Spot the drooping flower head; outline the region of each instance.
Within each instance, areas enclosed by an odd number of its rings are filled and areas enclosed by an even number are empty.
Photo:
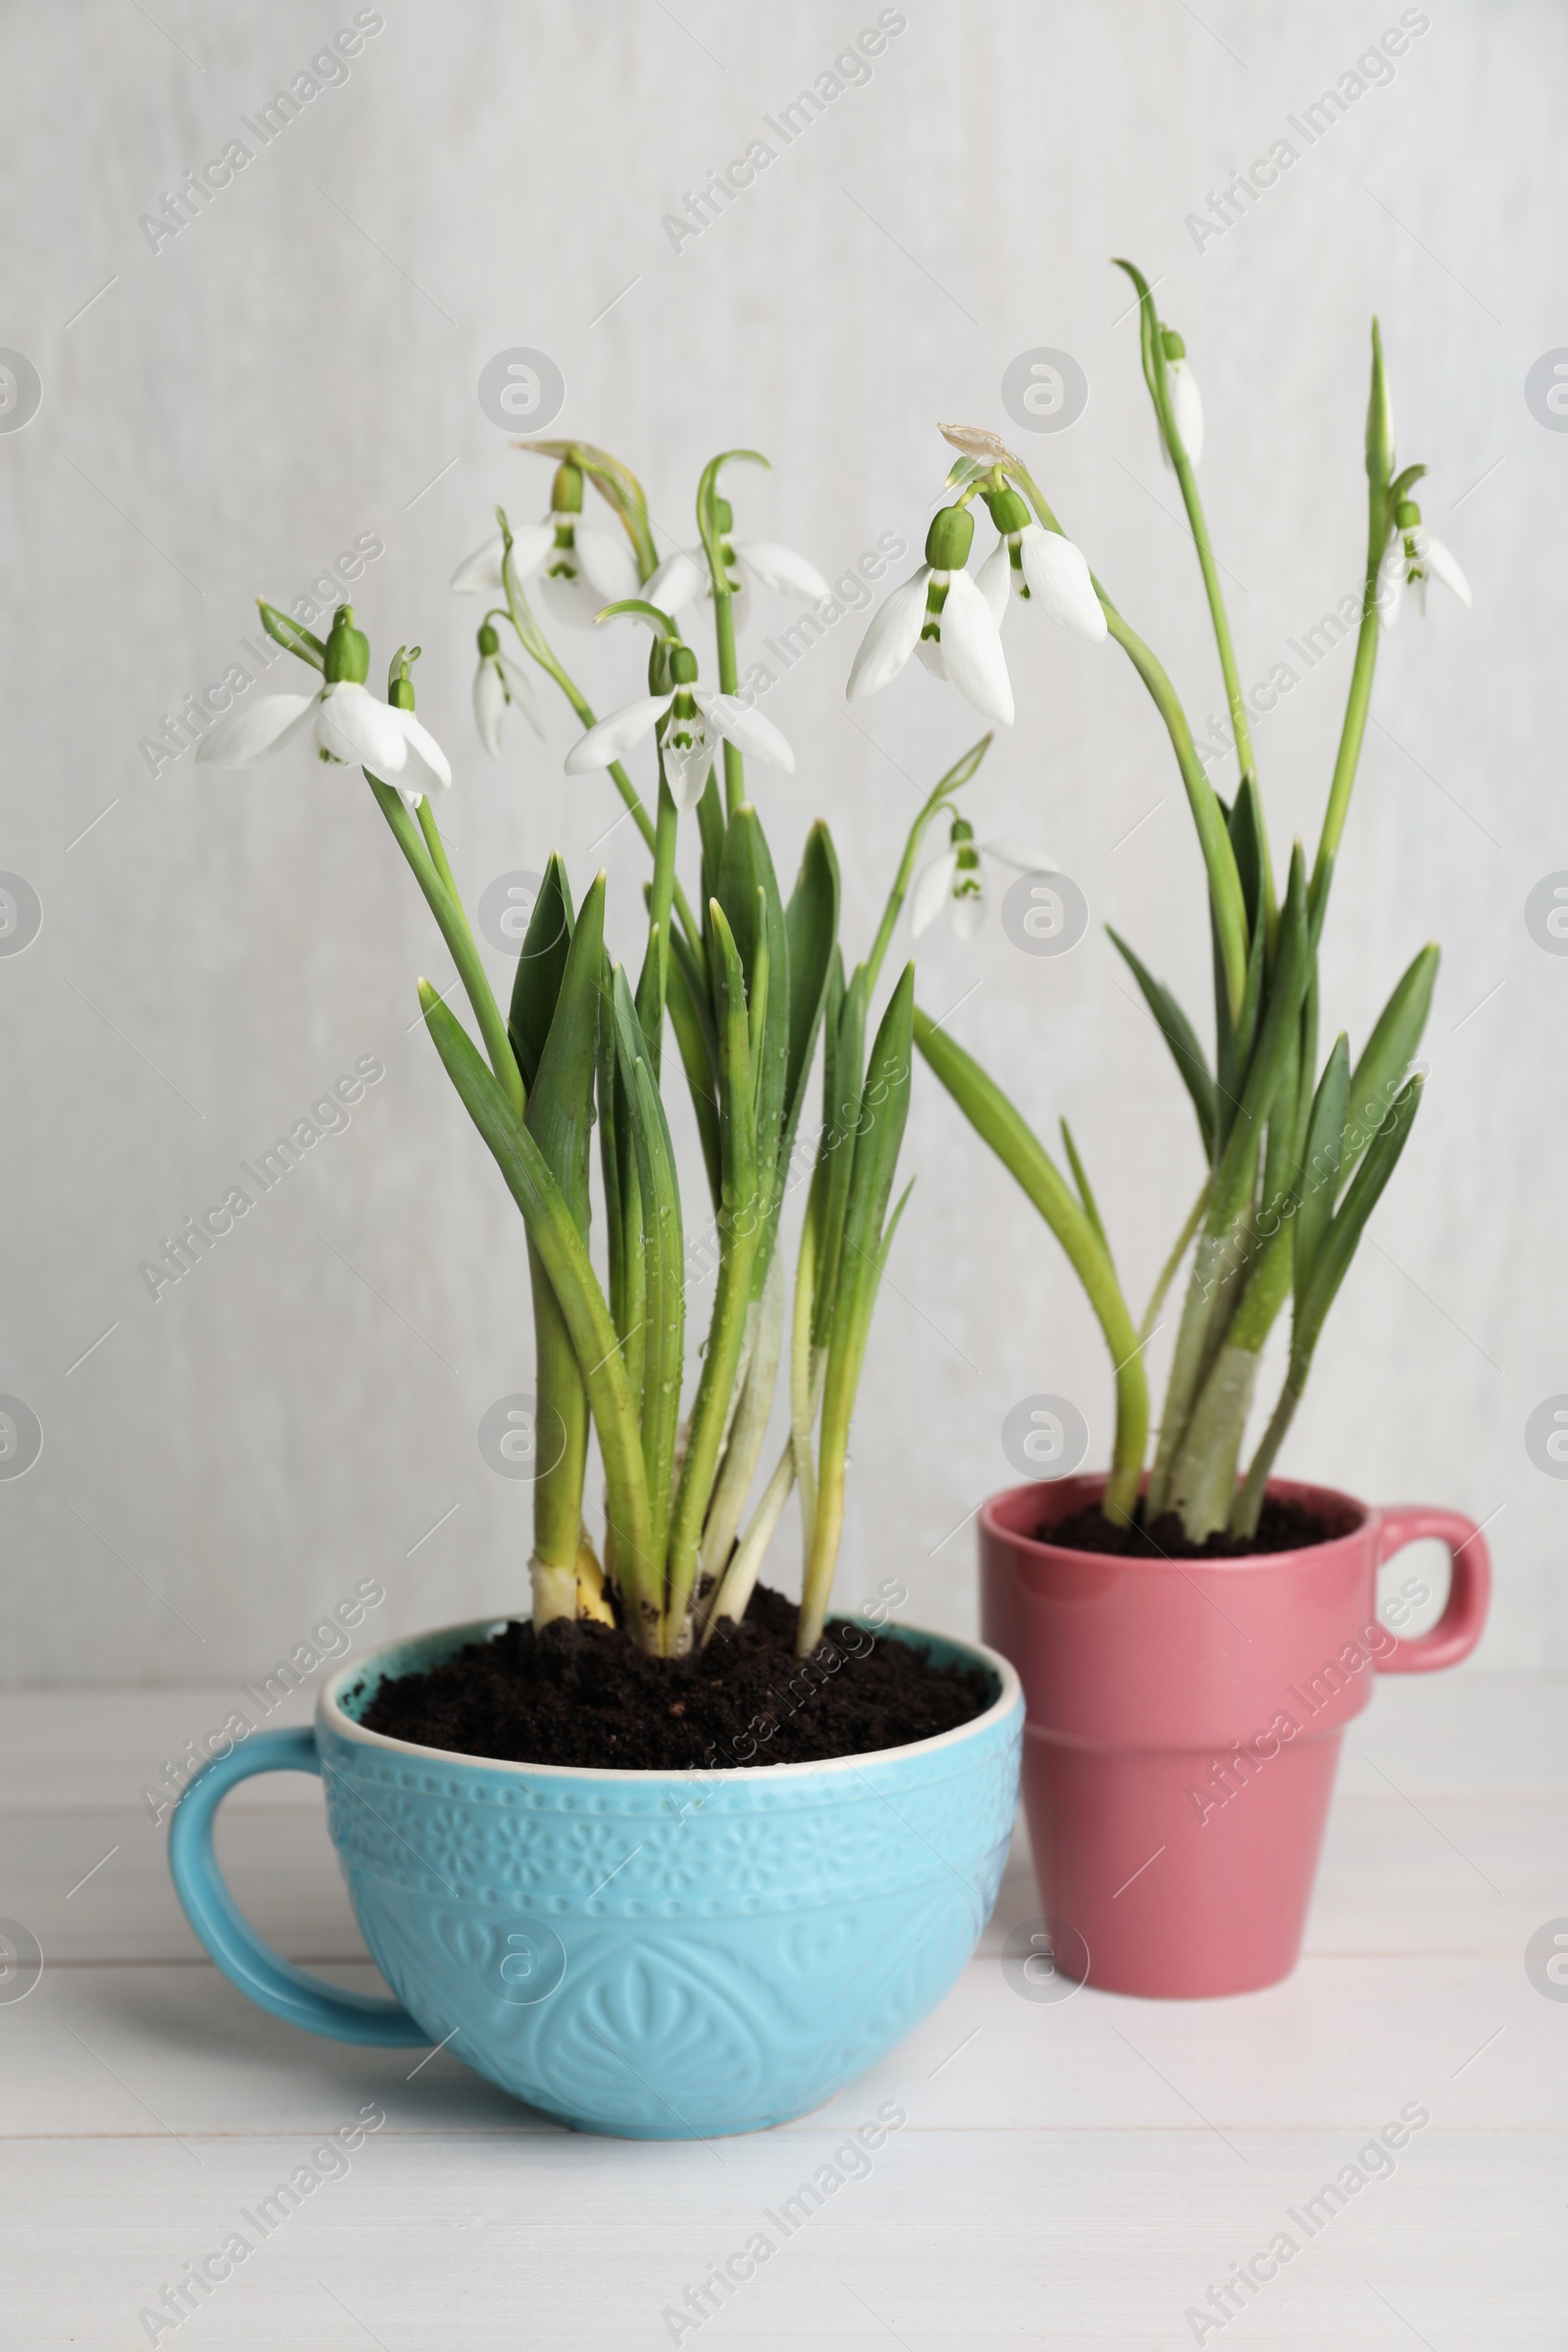
[[[851,702],[877,692],[899,674],[914,652],[933,674],[950,680],[977,710],[1005,725],[1013,723],[1013,700],[995,617],[985,596],[965,568],[973,538],[974,519],[966,505],[942,506],[930,522],[923,564],[886,599],[869,625],[852,668],[846,694]]]
[[[1379,567],[1376,601],[1383,629],[1392,629],[1400,613],[1405,587],[1412,589],[1419,612],[1425,617],[1428,582],[1434,580],[1448,588],[1469,609],[1473,599],[1464,573],[1451,553],[1423,529],[1419,505],[1407,498],[1398,501],[1394,510],[1394,532]]]
[[[541,739],[545,735],[532,686],[524,671],[502,649],[499,634],[488,618],[477,631],[478,663],[472,689],[474,713],[480,740],[489,756],[498,761],[502,755],[502,723],[508,709],[516,708]]]
[[[513,566],[519,582],[539,573],[545,604],[567,625],[589,627],[606,605],[637,595],[639,575],[635,557],[623,533],[582,523],[584,475],[577,465],[564,460],[553,479],[550,515],[538,523],[520,527],[513,537]],[[455,593],[502,592],[505,540],[499,537],[485,541],[454,573],[451,585]]]
[[[567,755],[564,772],[574,775],[609,766],[651,730],[656,730],[665,778],[678,809],[691,810],[700,799],[721,738],[733,742],[743,754],[790,773],[795,769],[794,753],[786,738],[768,719],[734,696],[699,689],[697,656],[675,633],[671,618],[640,599],[635,608],[662,624],[650,659],[650,694],[602,718],[582,736]]]
[[[1198,386],[1187,361],[1185,342],[1176,331],[1161,326],[1165,380],[1172,423],[1187,460],[1196,470],[1201,459],[1204,435],[1203,409]],[[1165,431],[1160,429],[1160,451],[1167,467],[1175,467]]]
[[[197,747],[197,762],[222,768],[244,768],[272,754],[309,727],[322,762],[362,766],[379,781],[394,784],[412,809],[427,793],[447,790],[453,778],[443,751],[414,714],[414,693],[408,671],[419,649],[394,657],[402,687],[383,705],[368,690],[369,641],[355,624],[352,606],[338,606],[324,647],[295,628],[284,640],[313,664],[318,658],[323,682],[315,694],[266,696],[229,713]]]
[[[1103,642],[1107,633],[1105,617],[1081,550],[1058,531],[1048,531],[1034,519],[1024,499],[1010,487],[981,492],[1000,536],[997,547],[981,567],[977,582],[1000,628],[1013,595],[1042,609],[1049,617],[1091,642]]]
[[[1042,848],[1009,842],[977,840],[970,821],[955,814],[951,824],[949,849],[924,868],[913,889],[910,907],[912,936],[919,938],[944,911],[953,929],[963,939],[973,938],[984,922],[986,900],[982,858],[987,857],[1020,872],[1041,874],[1056,870],[1055,860]]]
[[[760,584],[783,594],[805,598],[813,605],[832,594],[826,579],[809,561],[780,543],[762,540],[738,541],[732,538],[733,511],[730,501],[714,496],[712,512],[725,577],[732,599],[735,627],[744,627],[749,616],[754,586]],[[662,563],[641,591],[650,602],[673,612],[680,612],[713,591],[708,566],[693,555],[679,549]]]

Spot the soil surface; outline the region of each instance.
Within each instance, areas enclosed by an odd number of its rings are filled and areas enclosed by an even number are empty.
[[[1181,1559],[1242,1557],[1311,1547],[1347,1533],[1296,1502],[1266,1498],[1254,1536],[1236,1540],[1218,1532],[1197,1545],[1186,1537],[1178,1514],[1164,1513],[1146,1530],[1141,1520],[1133,1528],[1112,1526],[1095,1504],[1085,1507],[1053,1524],[1042,1524],[1034,1530],[1034,1541],[1075,1550],[1134,1557]]]
[[[925,1648],[831,1619],[811,1659],[795,1657],[796,1603],[759,1586],[742,1624],[720,1630],[707,1648],[677,1660],[648,1657],[618,1629],[591,1622],[556,1621],[537,1636],[531,1624],[513,1622],[487,1642],[466,1644],[438,1666],[382,1683],[359,1719],[368,1729],[425,1745],[491,1759],[594,1768],[693,1770],[817,1761],[900,1746],[957,1727],[985,1711],[995,1696],[984,1671],[935,1665]]]

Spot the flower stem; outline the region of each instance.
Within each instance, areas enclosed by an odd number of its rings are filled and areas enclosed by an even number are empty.
[[[714,588],[714,627],[720,691],[733,696],[738,684],[738,662],[735,644],[732,596]],[[733,819],[745,798],[743,758],[737,746],[725,737],[723,746],[726,814]]]
[[[1108,632],[1128,655],[1164,720],[1183,780],[1205,865],[1232,1020],[1239,1018],[1245,991],[1250,930],[1241,881],[1222,809],[1197,755],[1191,728],[1170,679],[1149,646],[1129,626],[1093,572],[1091,582],[1104,612]],[[1028,469],[1016,461],[1007,467],[1025,491],[1043,526],[1060,534],[1061,527]]]
[[[399,793],[366,771],[367,779],[429,905],[466,988],[493,1070],[515,1112],[524,1108],[525,1092],[503,1015],[492,991],[426,800],[421,802],[417,826]]]

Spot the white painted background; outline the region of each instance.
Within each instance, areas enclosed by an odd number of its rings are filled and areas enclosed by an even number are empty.
[[[448,831],[466,893],[561,846],[580,883],[606,859],[617,940],[631,953],[644,858],[607,783],[562,779],[570,720],[489,766],[467,716],[474,611],[444,587],[498,497],[528,517],[549,481],[478,410],[477,372],[507,345],[547,349],[569,387],[560,426],[604,441],[643,473],[665,545],[687,537],[696,469],[720,445],[761,446],[777,472],[739,485],[744,528],[793,541],[835,575],[890,528],[916,542],[945,467],[937,416],[1003,425],[1001,373],[1028,346],[1069,349],[1092,384],[1082,420],[1030,446],[1058,512],[1202,719],[1220,695],[1190,546],[1154,446],[1116,251],[1139,258],[1188,340],[1210,420],[1202,480],[1249,681],[1359,577],[1367,317],[1383,316],[1403,457],[1431,463],[1426,512],[1475,584],[1474,612],[1444,600],[1389,642],[1324,953],[1325,1020],[1356,1041],[1420,941],[1444,942],[1421,1123],[1333,1322],[1283,1466],[1383,1498],[1445,1500],[1489,1520],[1499,1578],[1489,1663],[1563,1668],[1562,1486],[1526,1457],[1526,1416],[1568,1382],[1562,1210],[1568,968],[1526,935],[1526,893],[1568,859],[1561,769],[1561,557],[1568,444],[1526,410],[1526,368],[1568,337],[1559,265],[1568,24],[1551,5],[1432,6],[1429,30],[1246,219],[1199,253],[1183,219],[1400,17],[1397,5],[928,6],[721,221],[675,254],[660,220],[877,16],[850,0],[433,7],[386,0],[384,31],[208,212],[154,257],[137,219],[307,62],[352,8],[96,4],[5,21],[7,288],[0,332],[43,376],[41,413],[1,446],[5,808],[0,862],[38,891],[43,931],[0,969],[1,1386],[40,1416],[43,1457],[0,1494],[5,1679],[174,1681],[255,1674],[367,1574],[388,1590],[369,1634],[524,1602],[528,1493],[486,1469],[474,1434],[486,1405],[530,1382],[522,1229],[415,1020],[414,976],[451,971],[364,785],[295,756],[251,779],[144,768],[137,740],[231,660],[260,589],[285,602],[362,532],[385,540],[357,599],[378,654],[421,638],[420,712],[457,757]],[[1147,1289],[1199,1177],[1187,1102],[1099,925],[1112,919],[1199,1010],[1208,962],[1200,867],[1163,733],[1127,664],[1015,615],[1008,627],[1020,719],[969,795],[979,828],[1042,835],[1090,898],[1095,927],[1058,962],[939,936],[923,960],[922,997],[980,1051],[1042,1124],[1072,1118],[1135,1295]],[[974,1621],[972,1506],[1009,1477],[998,1435],[1008,1406],[1035,1390],[1078,1399],[1103,1455],[1109,1389],[1099,1336],[1048,1234],[922,1071],[906,1154],[919,1176],[866,1366],[839,1594],[852,1602],[895,1570],[927,1620]],[[783,873],[811,815],[831,818],[848,875],[846,941],[865,942],[914,797],[978,730],[963,706],[918,673],[846,718],[851,617],[766,700],[800,753],[795,780],[755,779]],[[154,1305],[136,1264],[362,1054],[385,1058],[387,1081],[192,1277]],[[1276,844],[1316,833],[1349,663],[1348,649],[1305,680],[1257,737]],[[625,634],[569,649],[601,709],[641,691],[642,645]]]

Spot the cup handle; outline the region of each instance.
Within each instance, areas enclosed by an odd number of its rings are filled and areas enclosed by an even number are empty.
[[[183,1791],[170,1820],[170,1865],[178,1898],[197,1936],[221,1972],[259,2006],[287,2023],[328,2037],[361,2044],[412,2047],[428,2045],[431,2037],[397,2001],[332,1987],[283,1959],[259,1937],[236,1905],[219,1870],[212,1841],[217,1809],[230,1788],[249,1777],[280,1769],[321,1774],[321,1763],[312,1729],[264,1729],[203,1768]]]
[[[1491,1586],[1490,1555],[1478,1525],[1464,1515],[1434,1506],[1395,1506],[1382,1511],[1378,1542],[1378,1567],[1410,1543],[1433,1538],[1446,1544],[1451,1562],[1449,1592],[1440,1621],[1425,1634],[1408,1640],[1396,1639],[1394,1650],[1375,1660],[1381,1673],[1412,1673],[1432,1671],[1457,1664],[1474,1649],[1486,1623]]]

